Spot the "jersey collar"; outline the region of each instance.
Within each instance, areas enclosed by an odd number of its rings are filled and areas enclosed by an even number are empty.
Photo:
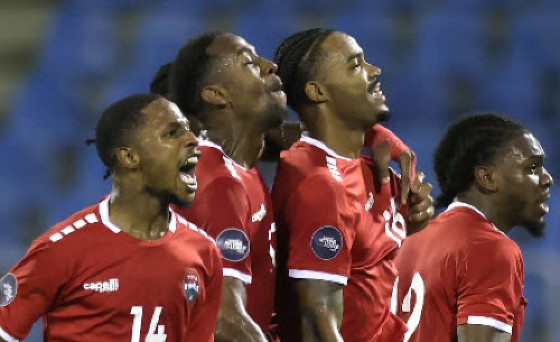
[[[325,151],[329,156],[349,161],[353,160],[353,159],[345,157],[339,155],[333,150],[328,147],[322,142],[316,139],[306,136],[301,136],[300,141],[316,147]]]
[[[225,153],[222,147],[206,138],[203,137],[199,137],[199,141],[198,145],[201,147],[207,147],[216,149],[220,151],[223,155],[223,156],[227,158],[234,164],[238,167],[246,171],[249,170],[243,166],[239,164],[232,158]]]
[[[99,205],[99,212],[101,220],[105,227],[106,227],[115,233],[119,233],[122,231],[118,226],[114,224],[110,221],[109,212],[109,205],[111,196],[109,194]],[[168,226],[168,230],[175,234],[176,228],[177,224],[176,215],[171,209],[169,209],[170,213],[170,220]]]

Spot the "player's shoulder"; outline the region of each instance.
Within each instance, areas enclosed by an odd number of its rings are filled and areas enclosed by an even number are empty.
[[[75,242],[88,237],[84,236],[91,232],[93,227],[99,226],[101,224],[100,204],[94,204],[71,215],[67,218],[55,224],[44,233],[36,239],[36,243],[41,243],[47,245],[55,245],[60,244],[63,240],[66,244],[70,241]]]
[[[306,170],[316,167],[326,167],[327,165],[326,161],[329,154],[322,149],[309,143],[314,141],[312,140],[305,140],[303,139],[296,142],[287,150],[281,152],[280,157],[280,165],[284,167],[288,170],[304,172]]]
[[[198,245],[199,244],[207,247],[212,248],[216,247],[216,243],[214,239],[203,230],[196,225],[174,211],[174,214],[177,221],[176,228],[176,233],[181,235]]]
[[[196,170],[197,179],[203,184],[210,184],[216,181],[223,182],[242,183],[242,177],[246,170],[243,166],[239,165],[229,157],[222,152],[221,148],[206,144],[199,147],[202,153],[199,159]]]

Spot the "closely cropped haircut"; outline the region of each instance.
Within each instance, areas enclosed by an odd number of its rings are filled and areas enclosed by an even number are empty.
[[[145,118],[142,112],[147,106],[156,100],[162,98],[160,95],[152,94],[136,94],[127,97],[112,104],[104,110],[96,126],[95,133],[95,140],[87,141],[90,143],[95,143],[99,157],[108,169],[108,173],[104,177],[108,177],[113,171],[116,165],[115,149],[119,147],[125,146],[129,143],[130,133],[144,122]]]
[[[329,29],[315,28],[298,32],[284,39],[275,52],[274,61],[278,66],[277,74],[282,80],[284,90],[287,96],[287,103],[292,109],[297,111],[298,106],[306,99],[305,90],[304,88],[306,83],[316,70],[317,66],[317,62],[320,56],[319,52],[319,48],[323,41],[336,31]]]
[[[153,94],[157,94],[167,98],[169,98],[169,74],[172,67],[172,63],[167,63],[160,66],[150,84],[150,92]]]
[[[478,166],[491,164],[502,150],[507,142],[527,132],[526,128],[516,121],[494,113],[481,113],[464,118],[451,125],[437,146],[434,157],[434,168],[441,191],[436,200],[436,208],[442,208],[448,206],[456,196],[467,190],[474,181],[474,170]]]
[[[191,114],[201,120],[199,116],[203,105],[200,93],[206,75],[212,61],[212,57],[207,53],[207,49],[214,41],[218,37],[224,35],[224,33],[217,31],[205,33],[194,38],[187,42],[179,51],[171,67],[169,77],[169,93],[171,101],[175,102],[183,112]]]

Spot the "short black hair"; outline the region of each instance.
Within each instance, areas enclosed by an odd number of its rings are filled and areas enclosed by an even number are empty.
[[[489,112],[464,117],[450,126],[437,146],[434,157],[434,168],[441,191],[436,200],[436,207],[440,208],[448,206],[456,196],[467,190],[474,181],[474,170],[476,166],[492,163],[507,142],[516,137],[529,131],[523,126],[517,122],[500,114]]]
[[[150,84],[150,92],[153,94],[157,94],[169,99],[169,74],[172,67],[172,63],[167,63],[160,66],[153,78]]]
[[[156,94],[136,94],[124,98],[112,104],[104,110],[96,126],[95,133],[95,143],[98,154],[104,165],[108,168],[108,172],[107,176],[112,173],[116,165],[115,149],[122,146],[126,146],[131,132],[142,124],[145,118],[142,112],[147,106],[156,100],[163,97]]]
[[[319,47],[324,40],[336,31],[331,29],[318,28],[314,28],[295,33],[283,40],[275,52],[274,61],[278,66],[277,74],[282,80],[284,90],[287,96],[287,103],[292,109],[297,111],[298,106],[305,98],[304,87],[309,78],[315,71],[318,64],[317,62],[320,56],[319,51]]]
[[[183,113],[194,115],[197,119],[202,120],[199,116],[203,105],[200,94],[204,79],[208,71],[213,57],[207,53],[207,49],[214,41],[218,37],[225,34],[219,31],[210,31],[202,34],[190,40],[181,48],[172,64],[169,74],[169,90],[170,100],[176,103]]]

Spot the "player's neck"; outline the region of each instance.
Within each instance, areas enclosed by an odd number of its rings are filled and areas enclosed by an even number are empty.
[[[109,207],[109,217],[111,222],[117,226],[123,231],[136,238],[142,240],[155,240],[164,236],[168,230],[169,214],[169,206],[160,199],[145,193],[130,191],[123,191],[120,187],[113,185]]]
[[[483,213],[487,220],[493,223],[495,227],[502,231],[502,232],[507,233],[512,229],[513,225],[507,219],[503,212],[504,208],[500,205],[497,205],[495,200],[489,195],[483,195],[471,194],[467,192],[456,197],[461,202],[463,202],[473,206],[482,213]]]
[[[264,133],[260,130],[242,125],[236,124],[232,122],[228,127],[217,127],[209,128],[206,133],[209,140],[222,147],[225,154],[231,158],[238,164],[244,167],[249,168],[253,167],[260,156],[262,152],[264,144]]]
[[[339,121],[331,120],[324,120],[320,119],[314,121],[312,125],[308,125],[308,135],[312,138],[316,139],[322,142],[340,156],[353,159],[359,157],[364,141],[365,130],[358,130],[348,127]]]

